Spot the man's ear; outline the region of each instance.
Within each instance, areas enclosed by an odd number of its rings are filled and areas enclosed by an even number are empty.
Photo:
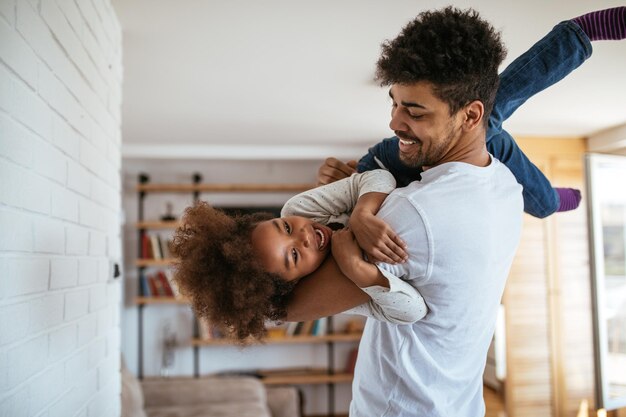
[[[463,128],[469,131],[481,126],[483,121],[484,113],[484,104],[478,100],[474,100],[465,106],[462,110],[464,118],[463,123]]]

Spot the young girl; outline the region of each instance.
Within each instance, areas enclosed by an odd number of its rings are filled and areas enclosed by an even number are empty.
[[[182,226],[176,231],[172,249],[178,260],[176,279],[183,294],[189,298],[198,315],[223,328],[240,341],[250,338],[263,339],[266,320],[278,320],[285,315],[286,297],[299,279],[315,271],[331,252],[343,273],[371,297],[371,301],[355,308],[350,313],[367,315],[377,319],[399,324],[412,323],[424,317],[427,311],[424,301],[417,290],[399,278],[379,269],[364,258],[349,229],[334,233],[331,227],[347,225],[351,211],[358,206],[375,214],[386,195],[395,188],[395,181],[389,171],[377,170],[352,176],[328,185],[310,190],[291,198],[283,207],[281,219],[263,213],[232,217],[202,201],[186,210]]]

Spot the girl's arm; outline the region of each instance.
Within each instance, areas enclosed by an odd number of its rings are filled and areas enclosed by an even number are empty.
[[[320,223],[326,223],[343,220],[346,222],[355,207],[359,198],[366,194],[374,192],[388,195],[395,187],[395,181],[392,175],[385,171],[379,170],[360,174],[356,174],[335,182],[308,190],[289,199],[285,204],[281,212],[281,216],[300,216],[309,218]]]
[[[363,259],[361,250],[356,241],[352,232],[347,229],[333,233],[332,244],[332,254],[341,272],[355,283],[359,287],[370,296],[371,300],[353,309],[349,313],[364,315],[372,317],[378,320],[398,324],[411,324],[423,318],[428,311],[424,300],[419,292],[413,286],[392,274]]]
[[[301,279],[294,288],[289,297],[285,321],[301,321],[312,320],[340,313],[351,309],[369,301],[370,297],[342,273],[332,256],[329,256],[319,268],[307,277]]]
[[[395,188],[395,180],[389,172],[382,170],[376,170],[353,175],[344,179],[304,192],[293,197],[285,204],[281,213],[282,216],[302,216],[324,224],[335,222],[345,224],[352,221],[350,215],[356,216],[354,227],[357,239],[372,260],[391,263],[400,262],[407,257],[402,242],[388,225],[380,219],[375,218],[376,213],[387,195]]]

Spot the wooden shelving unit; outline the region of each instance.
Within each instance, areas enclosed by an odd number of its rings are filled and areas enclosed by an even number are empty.
[[[332,343],[349,342],[357,342],[361,339],[361,334],[330,334],[322,336],[303,335],[269,338],[258,346],[267,345],[294,344],[320,344],[332,342]],[[227,339],[192,339],[192,346],[216,346],[233,345],[233,343]]]
[[[298,193],[315,187],[315,184],[306,183],[298,184],[258,184],[244,183],[222,184],[203,184],[199,183],[193,184],[154,184],[145,183],[137,185],[136,192],[156,192],[179,193],[201,193],[205,192],[216,193],[260,193],[279,192]]]
[[[148,193],[192,193],[195,201],[199,199],[200,193],[287,193],[294,194],[316,187],[310,183],[295,184],[253,184],[249,183],[231,184],[209,184],[201,183],[202,177],[198,174],[193,174],[193,184],[150,184],[148,174],[139,174],[139,183],[136,188],[139,200],[138,211],[138,220],[135,226],[139,239],[139,253],[142,254],[141,247],[143,236],[150,230],[172,230],[180,226],[180,221],[144,220],[144,210],[145,198]],[[261,376],[263,383],[267,385],[319,385],[323,384],[328,386],[328,416],[334,416],[334,384],[349,383],[354,379],[352,374],[335,372],[334,359],[334,344],[339,343],[356,343],[360,340],[361,334],[332,334],[332,318],[330,318],[328,328],[331,334],[320,336],[295,336],[267,339],[263,345],[296,345],[312,344],[327,345],[327,368],[300,372],[273,370]],[[148,306],[158,307],[159,305],[176,304],[184,305],[189,303],[186,299],[177,297],[151,297],[143,296],[141,286],[139,285],[140,296],[134,299],[138,307],[139,333],[139,378],[143,378],[143,319],[144,309]],[[194,353],[194,377],[199,377],[199,350],[213,347],[235,345],[231,341],[224,339],[200,339],[197,320],[194,322],[194,336],[191,342]],[[171,266],[175,259],[140,259],[134,261],[140,278],[146,268],[154,267],[161,268]]]

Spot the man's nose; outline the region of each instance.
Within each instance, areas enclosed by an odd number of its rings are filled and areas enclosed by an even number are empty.
[[[406,125],[402,116],[402,112],[398,109],[396,109],[392,112],[391,117],[391,119],[389,125],[390,129],[394,131],[405,131],[406,129]]]

